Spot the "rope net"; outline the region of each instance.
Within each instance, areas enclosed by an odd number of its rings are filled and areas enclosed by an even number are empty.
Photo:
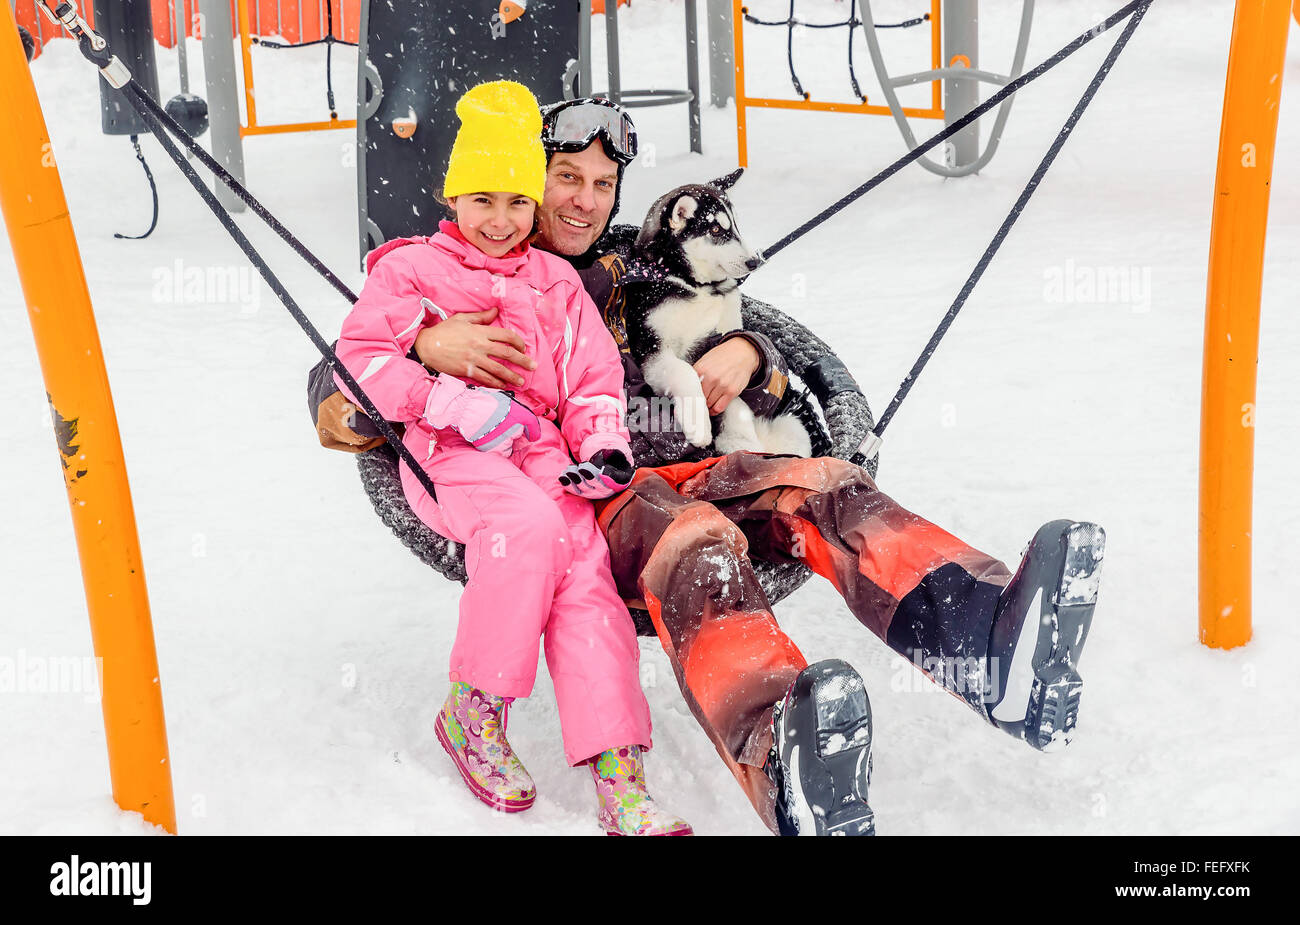
[[[787,62],[791,80],[795,93],[806,101],[812,96],[804,89],[794,65],[793,40],[796,27],[819,29],[847,28],[847,54],[848,74],[853,94],[861,102],[866,103],[867,97],[861,90],[856,73],[853,52],[853,41],[857,29],[864,26],[864,22],[858,15],[858,0],[849,0],[849,10],[847,19],[836,22],[817,23],[799,19],[796,14],[796,0],[789,0],[788,16],[783,20],[771,20],[761,19],[751,14],[748,7],[742,7],[742,14],[747,22],[760,26],[785,27],[787,31]],[[905,29],[924,24],[931,19],[928,13],[900,22],[887,24],[879,23],[874,24],[875,29]]]

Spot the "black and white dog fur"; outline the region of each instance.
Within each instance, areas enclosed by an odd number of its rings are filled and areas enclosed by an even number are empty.
[[[706,448],[711,442],[720,454],[742,450],[811,456],[811,445],[807,431],[796,416],[786,413],[767,419],[757,417],[739,396],[721,413],[715,438],[700,378],[691,365],[701,357],[708,336],[742,329],[740,283],[750,272],[745,263],[753,256],[739,234],[732,205],[726,192],[739,178],[744,168],[708,183],[683,185],[660,197],[651,208],[632,249],[633,275],[642,286],[639,298],[630,300],[626,321],[629,347],[647,382],[657,394],[672,398],[675,413],[690,444]]]

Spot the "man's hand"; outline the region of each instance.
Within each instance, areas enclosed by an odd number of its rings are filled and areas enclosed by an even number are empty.
[[[416,337],[415,348],[421,364],[436,371],[468,377],[483,385],[493,388],[506,389],[523,385],[524,378],[497,360],[504,360],[529,370],[536,369],[536,362],[525,354],[526,345],[518,333],[509,329],[489,325],[498,314],[496,307],[480,312],[458,313],[430,328],[423,329]]]
[[[710,415],[720,414],[734,398],[744,391],[761,364],[761,357],[757,349],[744,337],[733,337],[708,351],[693,366],[699,377]]]

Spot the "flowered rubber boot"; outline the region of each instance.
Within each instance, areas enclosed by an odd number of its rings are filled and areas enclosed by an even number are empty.
[[[483,802],[501,812],[520,812],[532,806],[537,795],[533,780],[513,751],[505,736],[508,701],[458,682],[453,685],[434,726],[437,738],[452,759],[468,787]]]
[[[687,836],[694,834],[689,824],[659,808],[646,790],[641,747],[633,745],[604,751],[589,763],[600,802],[599,823],[608,836]]]

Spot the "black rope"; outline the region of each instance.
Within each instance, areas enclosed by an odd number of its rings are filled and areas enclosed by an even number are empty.
[[[1040,163],[987,247],[910,371],[902,382],[897,393],[873,430],[877,437],[881,436],[963,306],[1064,145],[1145,14],[1152,0],[1137,0],[1124,8],[1131,13],[1129,20]],[[1114,24],[1113,17],[1106,22],[1105,29]],[[850,459],[860,465],[859,454]]]
[[[743,15],[746,21],[757,25],[768,26],[790,26],[797,25],[815,29],[821,29],[841,27],[846,25],[855,27],[863,24],[862,20],[858,19],[852,9],[848,19],[840,22],[826,23],[812,23],[799,20],[794,17],[792,2],[791,12],[787,20],[776,21],[759,19],[746,11]],[[876,29],[909,28],[923,23],[931,19],[928,13],[918,17],[897,23],[887,24],[874,24]]]
[[[930,20],[930,14],[927,13],[922,16],[896,23],[888,24],[874,24],[874,28],[879,29],[908,28],[916,26]]]
[[[1050,70],[1101,34],[1107,31],[1138,8],[1148,6],[1152,0],[1133,0],[1102,23],[1079,36],[1037,67],[1008,83],[985,101],[932,137],[898,159],[871,179],[843,197],[769,247],[759,251],[757,256],[750,261],[751,270],[768,261],[777,253],[857,200],[904,167],[919,159],[931,149],[962,130],[1021,88]]]
[[[148,96],[133,78],[122,88],[161,145],[282,303],[329,364],[348,387],[364,411],[433,499],[437,497],[433,482],[368,396],[299,306],[253,245],[240,229],[177,146],[167,135],[161,122],[143,102]]]
[[[794,12],[795,0],[790,0],[790,12],[787,22],[787,59],[789,71],[796,94],[806,100],[811,96],[803,88],[796,72],[793,57]]]
[[[134,148],[135,154],[143,168],[150,187],[152,199],[152,218],[148,229],[140,235],[127,235],[119,233],[113,233],[116,239],[139,240],[146,238],[152,234],[156,227],[159,215],[159,197],[155,181],[151,171],[144,157],[139,142],[138,134],[131,134],[130,140]]]
[[[741,8],[745,21],[762,26],[787,26],[787,62],[793,86],[797,95],[806,100],[810,98],[810,94],[804,90],[795,69],[793,57],[793,34],[795,25],[813,29],[825,29],[849,26],[848,62],[850,82],[855,96],[865,103],[866,97],[861,91],[854,67],[852,46],[855,29],[865,24],[856,15],[856,0],[852,0],[849,16],[845,21],[829,23],[811,23],[798,20],[795,16],[795,0],[790,0],[790,9],[786,20],[762,20],[750,14],[747,8]],[[876,29],[907,28],[924,23],[931,18],[927,12],[922,16],[892,24],[873,24]]]
[[[801,26],[813,29],[823,29],[840,27],[860,23],[852,18],[840,22],[826,23],[812,23],[799,20],[793,16],[793,3],[791,13],[787,20],[775,21],[761,20],[749,14],[745,14],[744,18],[751,23],[764,26]]]
[[[850,17],[855,23],[849,28],[847,52],[849,75],[852,88],[855,96],[861,101],[865,103],[867,98],[862,92],[857,78],[853,56],[853,42],[857,27],[862,22],[856,18],[856,0],[851,0]],[[869,3],[871,0],[863,0]]]
[[[326,33],[321,39],[291,43],[280,41],[269,41],[264,37],[253,37],[252,41],[260,46],[277,50],[285,50],[309,47],[321,44],[334,44],[352,47],[356,47],[357,43],[349,42],[334,35],[332,3],[327,3],[327,22]]]
[[[401,460],[405,461],[417,479],[435,502],[437,496],[433,482],[338,357],[307,317],[249,240],[239,228],[165,130],[164,125],[179,138],[188,139],[183,129],[165,114],[132,77],[120,88],[166,152],[238,246],[245,254],[331,367],[341,378]],[[115,64],[116,60],[106,41],[96,34],[100,47],[96,49],[87,30],[79,22],[69,26],[65,25],[77,37],[79,49],[85,57],[102,70]],[[220,171],[227,178],[228,173]]]
[[[332,86],[332,50],[335,42],[331,41],[326,43],[326,77],[327,105],[332,119],[338,118],[334,93]],[[333,38],[332,4],[327,1],[327,8],[329,19],[330,38]]]
[[[272,214],[235,178],[185,131],[182,126],[147,94],[142,94],[142,101],[154,117],[166,127],[206,168],[210,170],[245,203],[283,240],[337,291],[352,303],[356,303],[357,295],[340,279]]]

